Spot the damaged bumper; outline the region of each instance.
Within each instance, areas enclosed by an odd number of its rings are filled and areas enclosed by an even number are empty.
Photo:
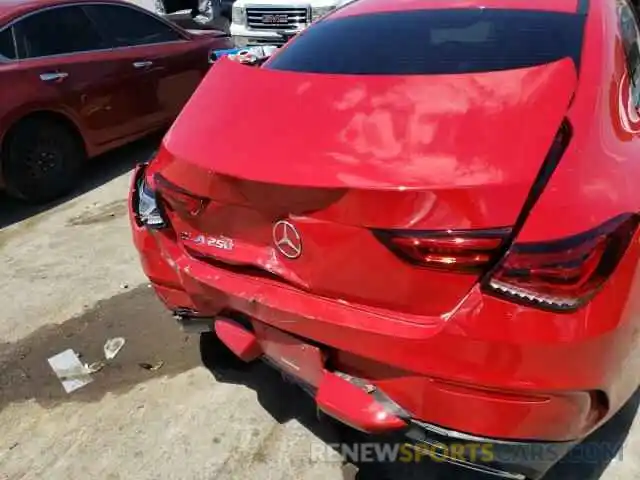
[[[286,377],[299,385],[313,397],[319,410],[339,421],[362,432],[376,436],[379,441],[405,447],[403,460],[445,462],[498,478],[517,480],[541,478],[554,463],[564,456],[577,442],[517,442],[481,437],[444,428],[417,420],[393,401],[380,389],[363,379],[338,371],[329,371],[325,366],[326,358],[322,350],[295,337],[255,321],[248,327],[228,318],[201,318],[184,316],[186,311],[176,313],[177,319],[186,331],[215,331],[218,337],[240,358],[248,362],[261,359],[278,370]],[[414,454],[405,456],[409,450]]]
[[[484,299],[478,291],[471,292],[459,309],[445,321],[439,317],[404,318],[399,314],[310,295],[295,288],[220,267],[191,257],[170,228],[155,231],[142,225],[136,215],[136,174],[131,192],[131,220],[134,241],[146,273],[160,298],[172,310],[183,327],[194,332],[212,330],[239,358],[250,361],[261,358],[301,384],[314,397],[319,409],[348,425],[370,434],[390,436],[410,445],[420,456],[442,460],[505,479],[539,478],[602,418],[601,406],[589,391],[575,391],[572,369],[562,370],[567,357],[590,359],[609,348],[564,342],[557,349],[551,344],[517,345],[504,339],[484,337],[485,329],[475,330],[495,318],[494,299]],[[518,366],[537,381],[524,390]],[[545,384],[550,363],[556,366],[555,384]],[[600,379],[594,374],[585,385],[599,385]],[[236,321],[237,314],[250,320],[250,326]]]
[[[286,377],[298,384],[313,397],[319,410],[341,422],[362,432],[376,436],[383,442],[405,446],[405,460],[408,449],[412,450],[411,461],[417,462],[423,459],[438,462],[445,462],[498,478],[517,480],[540,478],[555,462],[564,457],[577,442],[516,442],[480,437],[444,428],[417,420],[393,401],[380,389],[363,379],[342,372],[326,370],[325,364],[326,358],[322,350],[295,337],[255,321],[249,327],[226,317],[202,318],[184,316],[190,312],[182,311],[176,313],[176,318],[185,330],[190,332],[214,330],[218,337],[240,358],[248,362],[261,359],[278,370]]]

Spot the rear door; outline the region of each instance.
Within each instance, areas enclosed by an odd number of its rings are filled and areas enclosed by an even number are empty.
[[[191,95],[208,69],[208,51],[202,47],[202,42],[195,41],[169,23],[138,8],[113,4],[95,4],[83,8],[113,45],[122,51],[130,66],[138,71],[137,88],[139,95],[137,101],[143,103],[143,115],[150,124],[166,123],[174,118]]]
[[[7,28],[15,38],[17,53],[15,61],[7,63],[3,68],[2,77],[11,74],[10,95],[3,96],[4,108],[16,115],[21,115],[31,110],[56,110],[64,112],[79,124],[88,140],[95,145],[105,143],[126,134],[135,120],[129,110],[128,82],[108,45],[80,8],[76,6],[64,6],[47,9],[25,17]]]

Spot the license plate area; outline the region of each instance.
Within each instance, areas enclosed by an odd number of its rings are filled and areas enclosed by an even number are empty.
[[[318,387],[323,374],[325,357],[323,352],[318,347],[308,344],[296,337],[254,321],[254,330],[263,353],[267,358],[286,373],[314,387]]]

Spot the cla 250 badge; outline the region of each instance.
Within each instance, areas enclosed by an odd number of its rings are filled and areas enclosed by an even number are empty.
[[[234,243],[232,239],[222,236],[209,236],[201,235],[193,236],[187,232],[181,232],[180,236],[182,240],[199,245],[212,247],[225,250],[232,250],[234,247]]]

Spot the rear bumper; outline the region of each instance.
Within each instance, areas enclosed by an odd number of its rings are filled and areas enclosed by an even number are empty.
[[[395,455],[378,454],[377,461],[406,462],[418,462],[425,460],[450,463],[496,477],[519,480],[539,478],[574,446],[576,442],[523,442],[492,439],[463,433],[412,419],[410,414],[365,380],[340,372],[327,370],[323,353],[319,348],[255,320],[241,323],[221,316],[208,321],[220,339],[243,360],[250,361],[261,358],[300,385],[314,398],[318,409],[347,425],[373,435],[380,447],[379,452],[397,447]],[[350,458],[354,453],[341,452],[347,460],[362,461],[363,457]],[[354,445],[345,444],[345,450],[353,450]],[[197,323],[204,323],[200,317]]]
[[[612,414],[637,387],[635,374],[627,370],[625,378],[619,362],[624,361],[633,323],[623,323],[610,330],[603,330],[588,314],[599,311],[597,306],[568,315],[556,315],[524,308],[485,295],[478,289],[473,289],[457,308],[445,317],[428,317],[402,314],[315,296],[277,282],[236,273],[193,258],[185,252],[171,231],[150,231],[138,225],[132,215],[133,238],[141,257],[143,268],[161,299],[172,310],[185,309],[200,317],[214,318],[222,312],[240,312],[259,324],[291,334],[307,343],[319,346],[329,357],[332,368],[367,380],[406,412],[411,425],[435,436],[434,429],[449,443],[465,438],[479,438],[502,447],[512,444],[519,448],[518,469],[505,467],[505,472],[521,472],[532,478],[549,467],[567,450]],[[540,448],[553,450],[541,457],[539,453]]]
[[[615,337],[610,335],[584,342],[519,344],[496,338],[480,338],[473,335],[476,322],[495,322],[498,315],[507,317],[510,313],[488,307],[501,301],[484,297],[478,291],[472,292],[455,315],[445,321],[438,318],[414,324],[354,306],[308,295],[299,291],[224,270],[191,258],[168,236],[159,232],[150,232],[134,224],[134,236],[145,272],[152,282],[158,295],[171,310],[185,308],[211,318],[223,310],[235,310],[279,329],[324,345],[333,352],[334,362],[374,381],[393,398],[418,417],[427,421],[489,436],[549,440],[568,440],[582,437],[595,425],[594,416],[599,415],[598,396],[591,392],[607,387],[601,365],[609,360],[606,353],[615,350]],[[482,415],[467,416],[468,411],[482,411]]]

